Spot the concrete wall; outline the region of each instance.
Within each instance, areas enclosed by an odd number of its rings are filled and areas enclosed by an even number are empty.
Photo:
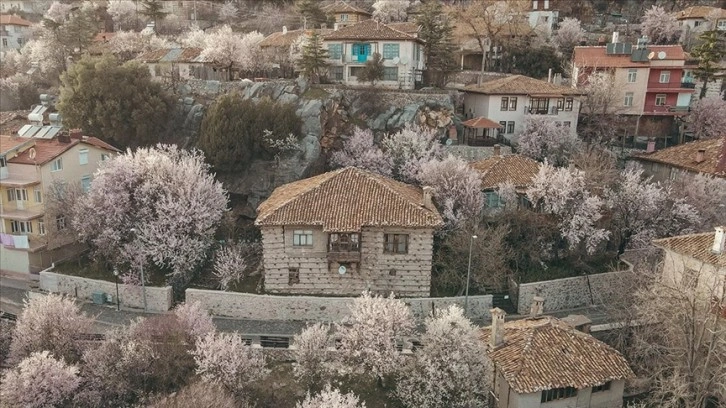
[[[518,283],[518,294],[516,285],[510,285],[510,293],[519,314],[528,314],[530,309],[533,297],[538,296],[545,298],[544,309],[545,313],[582,307],[604,303],[610,295],[628,290],[630,280],[631,270],[597,274],[530,283]]]
[[[512,408],[565,408],[578,407],[601,408],[619,408],[623,406],[623,402],[624,380],[617,380],[612,382],[609,390],[592,393],[592,388],[579,389],[576,396],[544,403],[541,402],[541,392],[537,392],[525,394],[520,394],[512,393],[507,405],[500,405],[500,406]]]
[[[256,320],[336,321],[340,321],[348,315],[350,306],[355,298],[349,297],[278,296],[227,292],[211,290],[186,289],[186,302],[200,302],[203,307],[215,315]],[[451,298],[405,298],[401,299],[411,308],[413,314],[418,318],[423,318],[429,315],[431,311],[441,309],[453,304],[464,306],[465,297],[453,297]],[[470,317],[475,320],[490,320],[489,310],[492,306],[492,295],[487,295],[469,297]]]
[[[40,272],[40,289],[50,292],[69,294],[85,300],[92,300],[92,292],[99,291],[116,296],[116,288],[115,283],[105,281],[89,279],[50,272]],[[173,303],[172,290],[171,286],[163,287],[152,287],[146,286],[147,310],[154,312],[162,312],[170,310]],[[139,286],[119,284],[119,298],[121,306],[128,308],[143,308],[142,288]]]
[[[668,249],[664,249],[665,254],[663,263],[662,276],[666,283],[675,287],[688,287],[691,280],[695,280],[695,287],[705,296],[709,296],[723,297],[724,293],[726,278],[726,265],[721,266],[713,264],[706,263],[690,256],[680,254]]]

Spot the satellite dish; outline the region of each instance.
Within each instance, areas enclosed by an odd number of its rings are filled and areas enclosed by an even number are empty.
[[[34,148],[30,148],[28,152],[29,158],[32,160],[34,160],[36,156],[36,149]]]
[[[655,52],[650,52],[647,57],[650,61],[651,60],[655,57]]]
[[[341,275],[345,275],[347,271],[347,268],[343,265],[341,265],[338,269],[338,273]]]
[[[448,138],[447,138],[446,142],[445,142],[447,146],[449,146],[453,144],[453,143],[452,139]]]
[[[394,64],[398,64],[400,63],[400,59],[399,57],[395,57],[392,59],[392,63]]]
[[[658,59],[662,60],[666,58],[666,53],[664,51],[660,51],[657,56],[658,56]]]

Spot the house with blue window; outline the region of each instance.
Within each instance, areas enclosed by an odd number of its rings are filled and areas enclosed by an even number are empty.
[[[328,76],[331,81],[353,86],[364,84],[356,79],[366,63],[376,52],[382,56],[384,67],[384,77],[381,81],[377,82],[377,86],[404,89],[414,89],[417,82],[421,81],[421,73],[424,68],[424,42],[415,36],[393,28],[385,24],[372,20],[366,20],[356,24],[341,28],[323,36],[324,45],[328,50],[330,66]]]

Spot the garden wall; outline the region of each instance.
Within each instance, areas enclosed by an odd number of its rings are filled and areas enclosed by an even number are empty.
[[[339,321],[348,315],[349,307],[353,301],[353,297],[280,296],[228,292],[212,290],[186,289],[186,302],[200,302],[202,306],[214,315],[255,320]],[[457,304],[464,307],[465,297],[452,297],[450,298],[406,298],[402,299],[411,309],[416,318],[423,318],[429,315],[432,310],[445,308],[452,304]],[[489,320],[492,303],[492,295],[469,296],[470,318],[474,320]]]
[[[115,303],[116,289],[115,283],[101,280],[96,280],[50,272],[40,272],[40,289],[50,292],[68,294],[91,302],[93,293],[98,291],[113,295]],[[153,312],[164,312],[170,310],[173,304],[172,288],[170,286],[164,287],[152,287],[146,286],[147,310]],[[139,286],[118,284],[120,305],[126,308],[143,308],[142,288]]]
[[[613,295],[620,293],[626,293],[632,281],[632,270],[613,272],[529,283],[516,284],[511,282],[509,288],[511,297],[517,309],[519,314],[529,314],[533,297],[538,296],[544,298],[544,312],[546,313],[600,304],[606,302]]]

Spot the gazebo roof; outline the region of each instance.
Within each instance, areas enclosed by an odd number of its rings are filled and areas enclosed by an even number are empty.
[[[492,129],[503,128],[500,124],[489,119],[484,117],[476,117],[478,118],[473,118],[461,123],[464,126],[470,128],[488,129]]]

